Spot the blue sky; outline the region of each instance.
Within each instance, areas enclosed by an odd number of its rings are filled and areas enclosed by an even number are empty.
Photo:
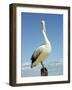
[[[63,56],[63,15],[55,14],[47,14],[31,13],[26,13],[22,12],[21,15],[21,58],[22,64],[25,63],[31,63],[31,60],[30,59],[32,54],[37,47],[41,45],[44,41],[44,40],[41,29],[41,20],[44,19],[46,23],[46,33],[51,43],[52,47],[52,52],[48,59],[44,62],[47,63],[52,62],[53,60],[53,62],[58,60],[62,60]]]

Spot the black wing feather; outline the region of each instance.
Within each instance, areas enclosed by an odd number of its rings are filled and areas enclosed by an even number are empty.
[[[41,51],[39,49],[38,51],[34,51],[34,52],[31,58],[32,62],[32,65],[34,63],[41,53]]]

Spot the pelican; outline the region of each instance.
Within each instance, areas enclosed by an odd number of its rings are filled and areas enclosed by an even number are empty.
[[[43,61],[48,57],[52,50],[50,42],[46,34],[46,31],[45,20],[42,20],[41,22],[42,28],[42,32],[44,39],[44,44],[38,47],[34,52],[31,57],[31,62],[32,60],[31,64],[31,68],[35,67],[37,64],[41,63],[41,64],[44,69]]]

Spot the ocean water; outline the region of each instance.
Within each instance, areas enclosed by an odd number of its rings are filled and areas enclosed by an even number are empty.
[[[23,64],[21,68],[21,76],[24,77],[30,77],[41,76],[41,75],[40,71],[42,67],[40,66],[42,65],[39,65],[35,67],[32,69],[30,66],[30,64]],[[45,64],[46,69],[47,67],[48,72],[48,76],[57,76],[55,75],[59,76],[57,75],[63,75],[63,62],[54,62],[50,64]]]

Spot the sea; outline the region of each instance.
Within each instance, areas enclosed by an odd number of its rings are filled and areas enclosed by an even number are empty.
[[[40,64],[33,68],[31,68],[31,64],[29,63],[24,63],[26,64],[22,64],[21,69],[21,77],[36,77],[41,76],[41,70],[42,66]],[[44,64],[45,67],[48,71],[48,76],[56,76],[63,75],[63,62],[61,61],[62,62],[55,61],[57,62],[53,62],[46,64]]]

